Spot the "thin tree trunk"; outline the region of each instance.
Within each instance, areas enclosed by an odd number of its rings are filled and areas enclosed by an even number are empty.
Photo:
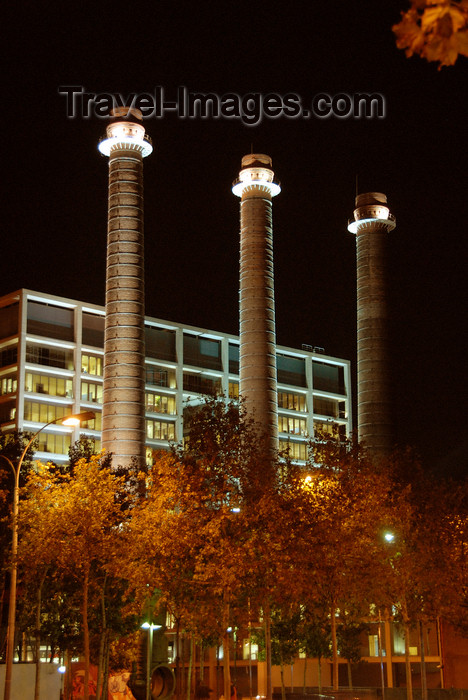
[[[303,694],[305,694],[306,684],[306,680],[307,662],[307,654],[304,659],[304,664],[303,683]]]
[[[404,624],[405,648],[405,657],[406,679],[406,690],[407,700],[413,700],[412,678],[411,673],[411,665],[409,649],[410,643],[410,632],[409,625],[406,621]]]
[[[350,690],[354,690],[353,689],[352,672],[351,663],[348,659],[347,661],[347,665],[348,681],[348,685]]]
[[[321,657],[318,657],[318,686],[319,694],[322,694],[322,670]]]
[[[107,572],[105,575],[101,593],[101,613],[102,617],[101,624],[101,632],[99,650],[97,681],[96,698],[99,698],[101,689],[103,672],[104,654],[106,639],[107,635],[106,622],[105,591],[107,578]]]
[[[281,688],[281,690],[282,700],[286,700],[286,696],[284,680],[284,666],[282,661],[281,659],[280,668]]]
[[[267,690],[266,700],[272,700],[272,660],[271,637],[271,615],[269,602],[266,602],[264,613],[265,617],[265,642],[266,660]]]
[[[189,652],[189,661],[187,679],[187,694],[186,696],[187,700],[190,700],[191,695],[192,683],[192,677],[193,661],[195,641],[193,635],[190,639]]]
[[[41,579],[37,593],[36,616],[35,645],[35,654],[36,668],[35,677],[34,700],[39,700],[40,694],[40,654],[41,632],[41,614],[42,592],[43,585],[47,574],[48,569],[46,569]]]
[[[83,588],[82,616],[83,624],[83,640],[85,665],[84,686],[84,700],[89,700],[89,685],[90,663],[89,625],[88,624],[88,606],[89,584],[89,567],[85,565]]]
[[[110,635],[109,630],[106,630],[105,641],[104,655],[103,674],[101,694],[100,700],[108,700],[108,693],[109,667]],[[99,698],[98,694],[96,694],[96,698]]]
[[[204,640],[201,640],[200,647],[200,661],[199,674],[200,684],[203,684],[204,678],[205,661],[204,657],[205,647],[203,641]]]
[[[181,644],[180,635],[180,622],[177,618],[176,623],[176,683],[176,696],[177,700],[180,700],[181,681],[180,660],[180,642]]]
[[[227,632],[229,625],[230,610],[229,591],[225,591],[223,596],[224,600],[224,617],[223,648],[223,675],[224,681],[223,692],[225,700],[230,700],[231,692],[230,661],[230,643],[229,632]]]
[[[428,700],[427,687],[426,667],[425,658],[425,648],[424,635],[423,624],[420,620],[419,625],[420,647],[421,669],[421,686],[422,700]]]
[[[336,614],[335,616],[336,609],[333,601],[331,608],[331,632],[332,650],[333,672],[333,690],[338,690],[339,686],[338,677],[338,653],[337,644],[336,621]]]

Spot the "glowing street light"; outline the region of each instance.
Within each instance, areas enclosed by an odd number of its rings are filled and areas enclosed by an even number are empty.
[[[12,540],[11,553],[12,561],[11,566],[8,623],[6,657],[5,681],[4,692],[4,700],[10,700],[12,671],[14,651],[17,584],[18,525],[19,491],[19,481],[21,468],[26,454],[29,448],[37,436],[47,427],[52,424],[60,422],[64,425],[77,425],[82,421],[90,420],[95,418],[95,413],[91,411],[87,411],[79,414],[74,414],[61,418],[50,421],[41,427],[31,438],[26,445],[20,457],[18,464],[16,468],[8,457],[1,455],[9,464],[14,476],[13,506],[12,513],[13,517],[12,522]]]

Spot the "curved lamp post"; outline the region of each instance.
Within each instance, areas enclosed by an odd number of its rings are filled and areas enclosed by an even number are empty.
[[[8,457],[1,455],[9,464],[14,476],[14,482],[12,518],[12,540],[11,553],[12,561],[11,566],[8,623],[6,657],[5,681],[4,692],[4,700],[10,700],[12,671],[14,651],[15,624],[16,610],[17,576],[18,528],[19,486],[19,480],[21,468],[26,454],[29,448],[35,439],[45,428],[54,423],[61,422],[63,425],[74,426],[78,425],[81,421],[89,420],[96,417],[94,412],[90,411],[71,415],[51,421],[40,428],[31,438],[26,445],[21,455],[16,468]]]

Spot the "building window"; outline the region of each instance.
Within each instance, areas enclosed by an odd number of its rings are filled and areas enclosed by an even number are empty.
[[[336,423],[332,421],[314,421],[314,434],[320,433],[334,437],[342,439],[346,438],[346,425]]]
[[[231,382],[230,380],[229,385],[229,391],[228,395],[230,399],[234,399],[235,400],[239,398],[239,383],[237,382]]]
[[[56,348],[34,344],[27,344],[26,349],[26,362],[29,363],[55,367],[63,369],[72,370],[74,369],[73,351],[68,349]]]
[[[229,343],[228,349],[229,361],[229,370],[228,370],[230,374],[239,374],[239,367],[240,345],[236,344]]]
[[[53,396],[68,397],[73,397],[73,381],[70,379],[33,373],[31,372],[25,372],[25,391],[28,392],[45,394]]]
[[[145,348],[146,356],[148,357],[175,362],[177,361],[176,352],[176,334],[174,330],[145,325]]]
[[[175,423],[171,422],[153,420],[147,419],[146,422],[146,435],[148,439],[163,440],[175,440]]]
[[[290,459],[296,460],[300,460],[304,461],[308,459],[307,448],[307,443],[303,442],[297,442],[282,440],[281,439],[279,444],[280,452],[286,453]]]
[[[71,444],[71,435],[65,435],[41,432],[38,438],[38,451],[42,452],[60,454],[67,454]]]
[[[39,402],[25,401],[24,404],[24,420],[42,423],[47,423],[64,417],[70,415],[72,411],[70,406],[56,405]]]
[[[183,385],[184,391],[215,396],[221,394],[221,379],[209,377],[208,376],[196,373],[184,372],[183,377]]]
[[[175,397],[157,394],[150,392],[145,392],[145,407],[147,412],[170,414],[172,415],[176,413],[176,402]]]
[[[81,399],[83,402],[87,402],[102,403],[103,395],[103,386],[104,385],[85,381],[81,381]]]
[[[18,334],[18,314],[19,304],[15,303],[0,309],[0,325],[2,338],[6,338]]]
[[[16,405],[14,401],[6,401],[0,404],[0,424],[10,422],[15,420],[16,414]]]
[[[102,415],[100,411],[96,411],[95,418],[86,421],[82,421],[80,425],[81,428],[84,429],[100,431],[102,428]]]
[[[305,372],[305,359],[279,354],[277,356],[277,377],[278,383],[302,387],[307,387]]]
[[[82,344],[85,345],[100,348],[104,347],[104,333],[105,317],[102,315],[93,314],[88,312],[82,312]]]
[[[278,416],[278,428],[279,432],[301,435],[307,435],[307,424],[305,419],[288,416]]]
[[[11,365],[16,364],[17,360],[17,344],[6,347],[0,351],[0,367],[5,367]]]
[[[219,340],[197,336],[185,333],[183,337],[184,357],[184,363],[189,365],[211,369],[222,370],[221,351],[221,344]]]
[[[145,369],[146,373],[146,384],[154,386],[158,386],[170,388],[176,388],[176,374],[175,369],[162,367],[157,365],[146,365]]]
[[[27,332],[34,335],[38,335],[72,341],[74,340],[74,313],[73,309],[51,305],[51,304],[33,301],[29,300],[27,306]]]
[[[344,374],[344,370],[343,366],[334,365],[318,361],[313,361],[313,384],[314,390],[323,391],[345,395]]]
[[[306,396],[302,394],[298,394],[289,392],[279,391],[278,394],[278,408],[298,411],[303,412],[307,412],[307,407]]]
[[[17,389],[17,380],[16,375],[3,376],[5,377],[0,378],[0,395],[6,395],[16,393]]]
[[[103,357],[89,354],[84,354],[83,352],[81,359],[82,374],[87,374],[95,376],[103,376]]]

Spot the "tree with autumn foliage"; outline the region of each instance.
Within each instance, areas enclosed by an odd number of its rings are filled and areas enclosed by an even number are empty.
[[[438,62],[440,67],[454,65],[459,55],[468,57],[468,0],[410,0],[411,7],[406,12],[402,12],[402,20],[392,28],[396,36],[398,48],[405,50],[407,56],[418,55],[431,62]]]
[[[82,459],[75,466],[73,475],[62,473],[51,465],[38,465],[37,471],[31,472],[24,490],[25,498],[19,513],[20,542],[18,563],[24,580],[30,583],[36,576],[39,592],[49,576],[56,587],[62,588],[65,599],[70,588],[70,581],[75,584],[81,617],[82,648],[85,664],[85,700],[89,697],[90,635],[90,610],[99,609],[108,583],[107,566],[118,555],[116,540],[126,517],[125,507],[128,496],[123,487],[123,479],[100,465],[98,457],[94,456],[88,461]],[[105,633],[106,623],[102,616],[98,624],[101,633]],[[40,616],[41,596],[38,592],[38,620]]]
[[[158,606],[171,612],[180,627],[199,639],[214,638],[223,643],[224,655],[224,696],[230,697],[229,640],[228,627],[241,627],[247,608],[249,578],[256,566],[248,504],[259,498],[258,485],[266,468],[254,425],[237,405],[220,399],[207,398],[204,403],[191,410],[189,433],[184,445],[175,447],[172,452],[157,455],[147,481],[146,497],[134,510],[127,526],[128,556],[126,574],[130,583],[130,592],[143,603],[157,588],[160,592]]]
[[[410,629],[419,629],[421,651],[424,643],[422,632],[423,626],[441,617],[454,623],[466,617],[467,566],[465,550],[466,544],[468,491],[466,482],[457,484],[448,482],[425,471],[417,458],[410,450],[392,455],[386,467],[393,481],[392,500],[393,523],[391,527],[392,537],[385,545],[376,574],[379,586],[380,603],[382,607],[393,611],[393,620],[401,624],[404,629],[407,690],[408,700],[413,700],[410,650]],[[423,671],[423,691],[425,680]]]
[[[330,623],[334,689],[338,689],[338,627],[358,624],[369,615],[370,606],[375,602],[376,591],[374,573],[381,551],[381,530],[391,517],[388,496],[391,490],[391,483],[384,471],[375,467],[361,447],[352,440],[345,440],[329,435],[321,435],[311,443],[311,460],[307,472],[299,473],[296,485],[287,495],[291,500],[291,511],[295,514],[294,535],[289,542],[290,554],[294,560],[295,578],[294,590],[298,600],[310,609],[321,608],[327,613]]]

